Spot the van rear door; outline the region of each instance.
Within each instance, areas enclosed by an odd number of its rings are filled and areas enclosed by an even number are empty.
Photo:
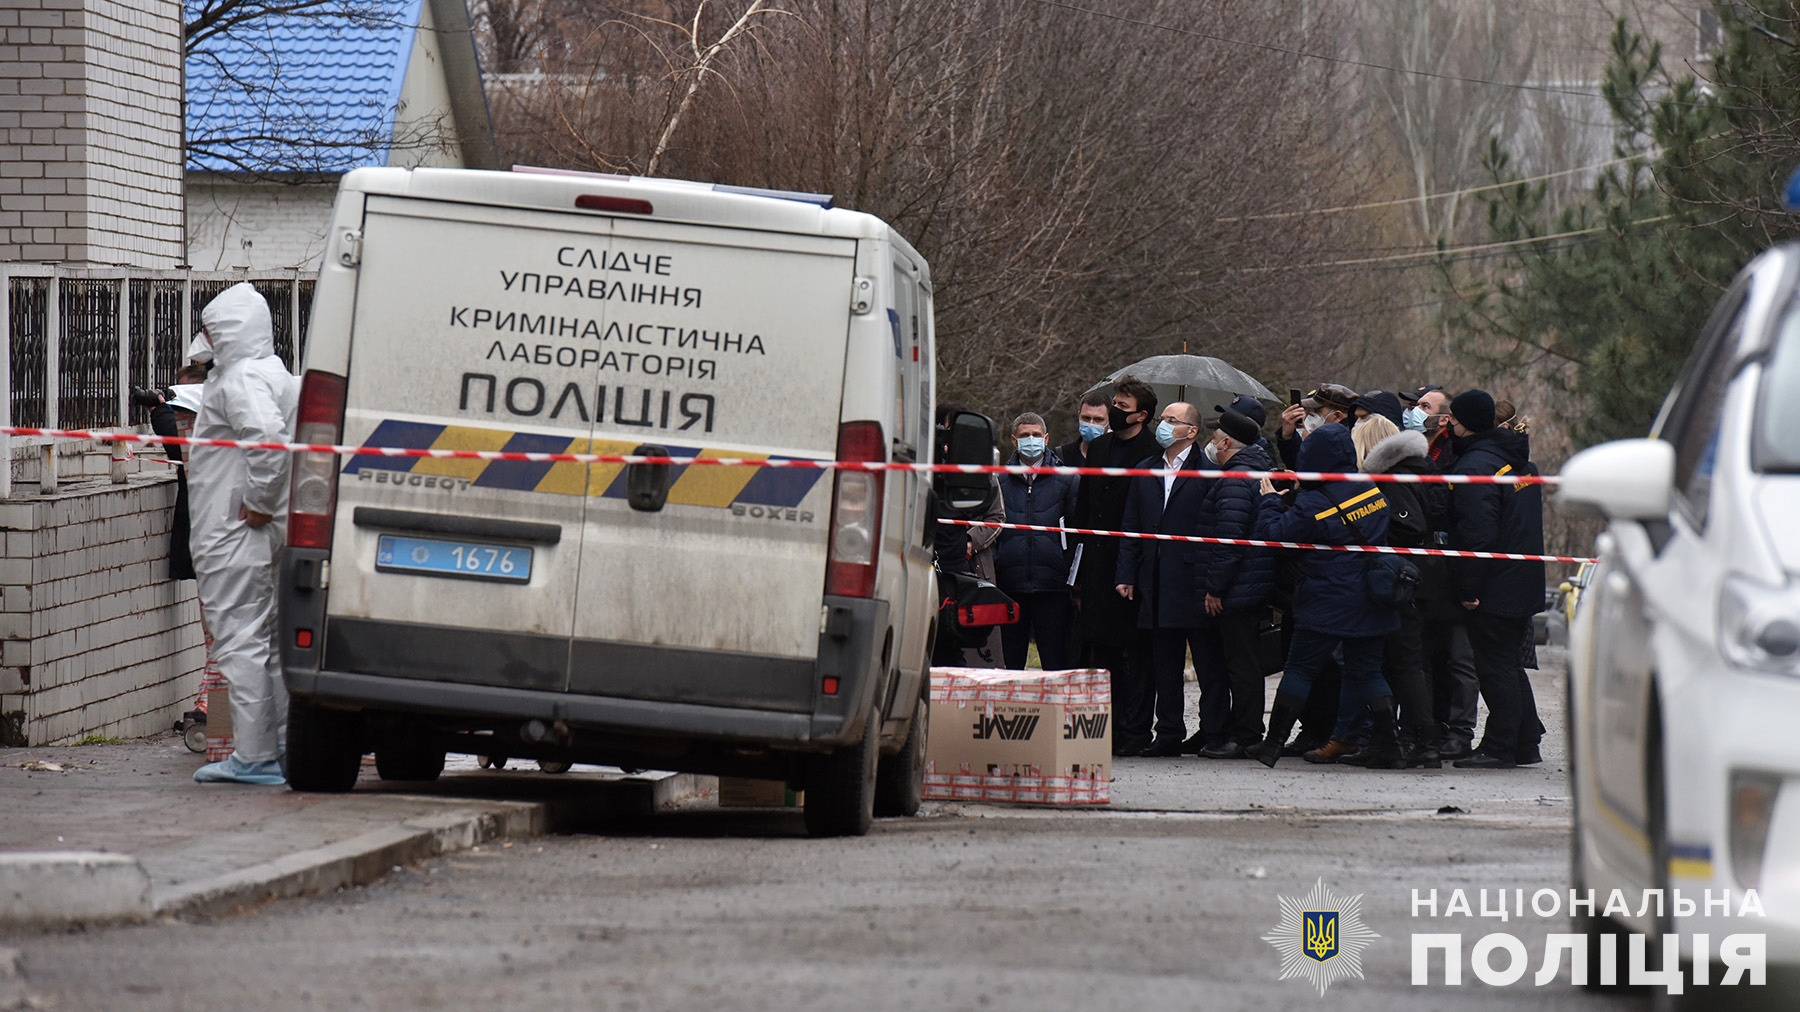
[[[607,301],[546,293],[544,278],[560,248],[579,248],[608,256],[607,219],[370,195],[363,223],[361,276],[354,313],[345,422],[346,442],[425,449],[578,452],[589,449],[595,393],[592,378],[600,356]],[[582,464],[354,456],[340,475],[324,665],[334,670],[553,691],[566,690],[589,468]]]
[[[581,284],[607,281],[610,311],[595,377],[594,446],[600,451],[628,452],[644,442],[665,447],[674,456],[832,459],[836,451],[855,270],[856,241],[848,239],[620,217],[613,220],[610,253],[545,249]],[[656,513],[632,510],[625,499],[626,468],[595,466],[589,483],[574,620],[570,689],[580,693],[802,712],[812,707],[833,482],[827,470],[700,466],[673,469],[666,507]]]

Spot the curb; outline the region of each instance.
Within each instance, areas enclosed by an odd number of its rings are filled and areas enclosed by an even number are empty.
[[[57,852],[20,852],[0,854],[0,926],[52,927],[68,923],[143,919],[152,912],[150,877],[137,859],[128,855],[98,852],[63,851]]]
[[[46,928],[141,921],[153,917],[216,917],[273,900],[321,894],[341,888],[371,884],[397,868],[498,840],[531,838],[555,832],[594,831],[607,817],[642,816],[689,801],[716,790],[716,777],[672,774],[656,777],[633,777],[599,784],[590,795],[542,802],[470,801],[460,811],[415,817],[329,844],[212,877],[155,888],[138,858],[115,853],[65,852],[0,854],[0,928]]]

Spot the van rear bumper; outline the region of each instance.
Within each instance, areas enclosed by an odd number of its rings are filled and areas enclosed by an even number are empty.
[[[467,627],[333,618],[326,613],[329,593],[320,577],[328,552],[290,547],[284,552],[280,586],[282,663],[289,692],[304,700],[342,708],[449,717],[494,727],[536,719],[622,736],[674,738],[826,751],[855,740],[890,687],[884,647],[890,630],[889,606],[885,601],[826,596],[816,659],[810,660],[658,646],[504,634]],[[828,679],[837,691],[825,694]]]
[[[286,680],[291,693],[317,703],[422,714],[521,722],[526,720],[563,721],[573,726],[618,733],[752,742],[758,744],[837,745],[848,737],[840,717],[606,697],[330,671],[288,671]]]

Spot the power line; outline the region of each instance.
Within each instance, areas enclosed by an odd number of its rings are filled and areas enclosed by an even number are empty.
[[[1314,215],[1328,215],[1363,210],[1384,208],[1445,198],[1463,196],[1520,185],[1529,184],[1581,173],[1600,170],[1644,158],[1648,152],[1622,158],[1530,177],[1436,193],[1382,201],[1315,209],[1215,218],[1216,223],[1231,223],[1289,219]]]
[[[1294,264],[1238,269],[1232,273],[1271,273],[1279,271],[1342,267],[1365,266],[1463,255],[1518,247],[1602,233],[1611,230],[1613,226],[1607,225],[1592,228],[1542,236],[1377,257],[1359,258],[1301,264]],[[1628,222],[1627,227],[1654,224],[1673,219],[1672,214]]]
[[[1380,70],[1439,80],[1483,85],[1543,93],[1576,95],[1590,98],[1594,96],[1592,89],[1580,89],[1478,78],[1387,65],[1328,54],[1304,51],[1262,43],[1230,38],[1179,26],[1144,20],[1078,6],[1061,0],[1036,0],[1041,4],[1135,25],[1174,32],[1223,44],[1255,49],[1361,68]]]

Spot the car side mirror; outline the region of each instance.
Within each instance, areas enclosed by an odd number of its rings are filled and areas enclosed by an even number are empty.
[[[990,465],[994,462],[995,434],[993,422],[985,416],[974,412],[963,411],[952,414],[939,429],[938,464]],[[942,501],[950,508],[958,510],[980,510],[989,507],[996,494],[996,487],[989,474],[939,474]]]
[[[1668,519],[1674,487],[1675,451],[1671,444],[1658,439],[1626,439],[1602,444],[1577,453],[1562,467],[1557,502],[1592,507],[1611,520],[1658,521]]]

